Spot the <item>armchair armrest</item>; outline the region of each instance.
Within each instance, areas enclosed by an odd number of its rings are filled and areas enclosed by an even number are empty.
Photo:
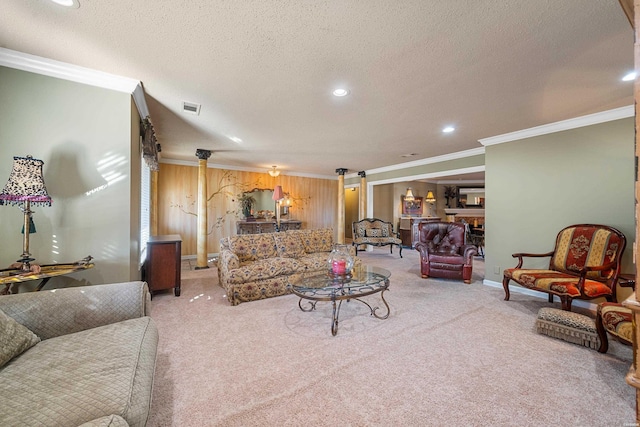
[[[585,276],[587,272],[594,271],[602,271],[612,269],[616,267],[617,263],[613,262],[609,262],[609,263],[603,265],[595,266],[585,266],[579,269],[577,269],[567,268],[575,272],[580,274]]]
[[[419,251],[422,257],[428,260],[429,256],[429,250],[428,245],[424,242],[419,242],[414,245],[415,250]]]
[[[523,264],[523,258],[526,257],[548,257],[552,256],[555,252],[556,251],[549,251],[551,252],[537,254],[529,253],[516,253],[512,254],[512,257],[517,258],[519,259],[517,266],[514,268],[521,268]]]
[[[474,245],[468,244],[461,247],[461,251],[460,251],[464,258],[466,264],[471,264],[474,256],[478,254],[478,251],[476,246]]]
[[[85,330],[134,318],[150,315],[150,294],[146,283],[141,281],[112,284],[95,285],[7,295],[0,297],[0,309],[39,336],[42,340]]]
[[[235,253],[228,249],[223,249],[220,253],[219,257],[218,266],[221,272],[225,274],[229,271],[240,267],[239,257]]]

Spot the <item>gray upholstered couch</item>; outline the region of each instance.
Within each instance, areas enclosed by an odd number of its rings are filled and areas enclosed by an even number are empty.
[[[145,426],[149,414],[158,340],[157,328],[149,315],[150,298],[147,286],[144,282],[116,283],[0,296],[0,355],[4,364],[0,369],[0,396],[4,397],[0,410],[0,426]],[[17,340],[21,334],[25,336],[27,343],[18,349],[18,355],[7,355],[8,340]]]

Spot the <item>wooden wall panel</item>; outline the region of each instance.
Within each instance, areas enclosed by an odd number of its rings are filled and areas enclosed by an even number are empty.
[[[209,253],[219,253],[219,242],[220,238],[236,234],[236,220],[242,217],[237,200],[237,195],[246,189],[259,188],[273,189],[277,185],[281,185],[285,193],[290,193],[293,200],[288,218],[302,221],[302,227],[306,229],[330,227],[336,229],[338,184],[336,180],[330,180],[280,175],[274,178],[266,173],[246,172],[207,168],[207,192],[210,196],[208,207],[208,222],[209,232],[207,247]],[[161,163],[158,175],[158,234],[180,234],[182,238],[182,255],[196,255],[196,231],[197,165],[189,166]]]

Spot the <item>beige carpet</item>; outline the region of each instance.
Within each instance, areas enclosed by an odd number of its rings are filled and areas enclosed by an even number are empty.
[[[388,247],[362,254],[363,261],[392,270],[391,287],[384,295],[392,310],[388,320],[373,319],[364,305],[353,301],[342,305],[338,335],[332,338],[330,330],[331,303],[318,303],[316,312],[301,312],[293,295],[230,306],[217,284],[216,269],[183,271],[182,297],[162,293],[154,297],[152,315],[161,331],[150,426],[442,426],[446,425],[501,426],[619,426],[635,423],[634,390],[623,380],[632,360],[632,349],[613,341],[608,354],[602,355],[593,350],[535,333],[534,325],[538,309],[550,304],[545,300],[512,292],[511,302],[503,302],[503,291],[482,285],[482,263],[475,270],[473,283],[419,278],[418,253],[405,248],[402,259],[388,253]],[[375,306],[381,303],[377,294],[366,299]]]

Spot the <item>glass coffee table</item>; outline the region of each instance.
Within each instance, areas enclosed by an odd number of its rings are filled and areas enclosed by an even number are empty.
[[[334,337],[337,333],[340,308],[343,301],[357,300],[369,308],[371,315],[379,319],[387,319],[390,313],[390,308],[384,298],[384,293],[389,287],[389,278],[391,274],[388,270],[377,267],[363,265],[353,268],[351,277],[331,275],[327,272],[304,273],[291,276],[290,287],[293,293],[300,297],[299,308],[306,313],[314,310],[318,301],[332,301],[333,309],[331,331]],[[379,293],[387,312],[380,316],[378,306],[373,307],[360,298]]]

